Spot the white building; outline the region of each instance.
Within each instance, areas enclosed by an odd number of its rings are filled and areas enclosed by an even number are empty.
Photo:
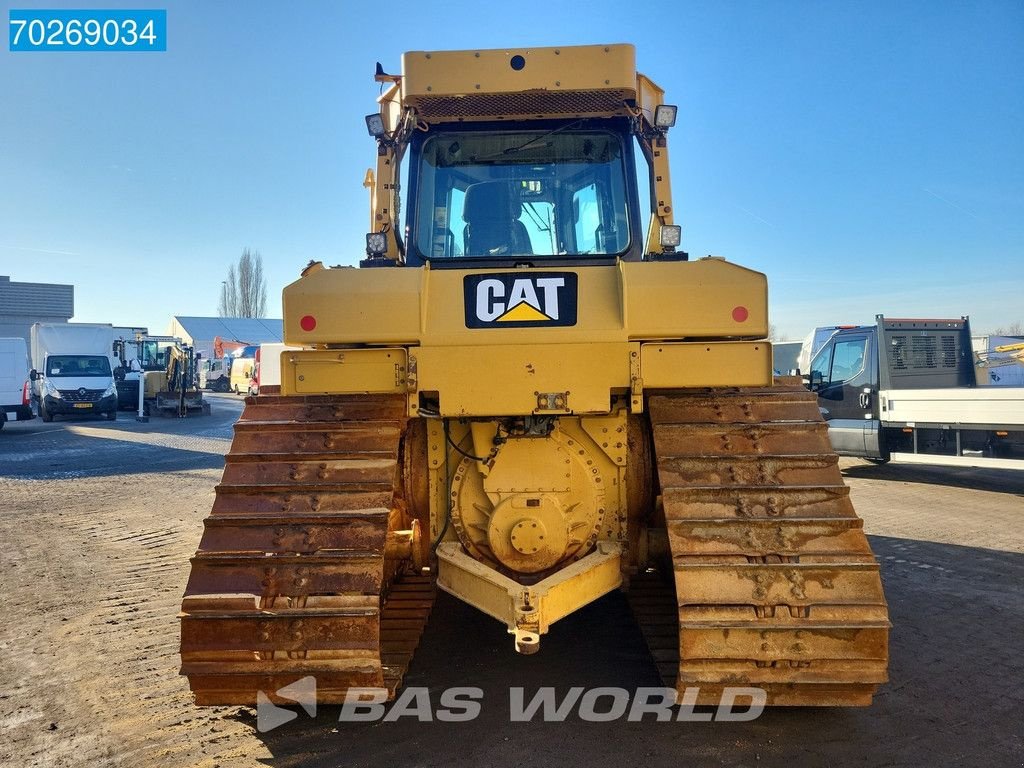
[[[234,342],[248,345],[283,341],[283,319],[177,316],[173,316],[170,326],[169,335],[180,338],[186,343],[191,345],[206,359],[214,358],[214,342],[218,337],[224,342]]]

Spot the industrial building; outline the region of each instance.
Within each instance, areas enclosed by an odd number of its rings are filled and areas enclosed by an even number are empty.
[[[170,324],[169,335],[182,339],[186,343],[191,345],[206,359],[214,357],[214,345],[217,338],[225,342],[239,342],[245,344],[258,344],[283,341],[283,323],[282,319],[179,316],[173,316]]]
[[[32,324],[39,322],[67,322],[74,314],[74,285],[12,282],[9,276],[0,275],[0,337],[20,337],[28,340]]]

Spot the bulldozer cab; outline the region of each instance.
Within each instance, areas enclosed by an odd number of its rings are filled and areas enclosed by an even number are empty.
[[[404,265],[462,269],[504,267],[601,265],[659,257],[681,260],[679,228],[673,223],[666,134],[676,121],[676,107],[663,103],[663,91],[635,68],[635,49],[630,45],[534,49],[513,55],[506,51],[408,52],[403,57],[403,75],[387,75],[378,67],[377,81],[391,84],[379,99],[380,111],[366,117],[368,130],[378,143],[378,164],[363,181],[371,195],[371,223],[364,266]],[[407,203],[404,237],[400,234],[402,202]],[[403,166],[408,189],[400,196]]]
[[[616,119],[544,121],[514,125],[488,124],[444,128],[434,132],[419,132],[412,141],[409,162],[410,198],[406,263],[414,266],[429,260],[432,267],[456,266],[463,268],[475,262],[488,266],[530,266],[613,262],[617,258],[638,258],[642,250],[632,142],[628,120]]]

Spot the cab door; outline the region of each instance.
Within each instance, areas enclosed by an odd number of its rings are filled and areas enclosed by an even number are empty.
[[[817,354],[811,364],[811,385],[817,392],[819,408],[829,427],[830,440],[835,451],[840,454],[862,456],[867,454],[867,433],[872,412],[872,377],[871,337],[866,329],[848,333],[837,333]]]

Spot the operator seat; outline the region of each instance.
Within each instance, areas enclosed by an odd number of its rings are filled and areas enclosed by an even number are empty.
[[[532,255],[533,251],[526,227],[519,219],[522,209],[522,204],[514,193],[510,182],[498,181],[487,181],[471,185],[466,189],[462,217],[466,224],[463,232],[464,252],[465,256],[518,255]]]

